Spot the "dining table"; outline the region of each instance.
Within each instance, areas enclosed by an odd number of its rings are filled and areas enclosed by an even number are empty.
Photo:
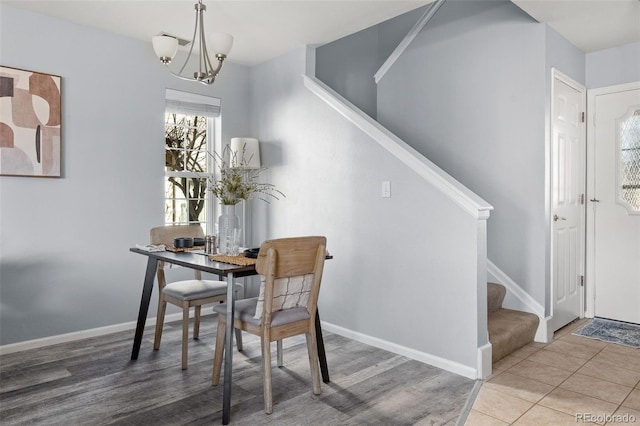
[[[234,279],[257,275],[255,264],[239,265],[214,260],[203,252],[187,251],[182,252],[162,251],[151,251],[146,248],[134,247],[129,251],[148,257],[147,263],[131,357],[131,360],[137,360],[139,354],[153,288],[159,262],[163,262],[216,275],[227,283],[227,318],[234,318],[235,302]],[[226,425],[230,420],[232,371],[233,345],[233,321],[226,321],[223,403],[223,411],[222,422]],[[323,382],[329,383],[330,381],[319,314],[316,310],[315,326],[317,337],[317,345],[320,368]],[[328,259],[333,258],[329,254]]]

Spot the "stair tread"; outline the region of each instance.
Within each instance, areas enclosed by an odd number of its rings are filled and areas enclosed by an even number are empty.
[[[489,340],[492,345],[492,360],[495,362],[533,341],[539,323],[539,319],[537,315],[525,312],[501,308],[497,311],[493,312],[488,315],[488,322]]]
[[[495,283],[489,282],[487,284],[487,294],[488,312],[491,313],[496,311],[502,308],[502,304],[504,300],[506,293],[506,289],[503,285]]]

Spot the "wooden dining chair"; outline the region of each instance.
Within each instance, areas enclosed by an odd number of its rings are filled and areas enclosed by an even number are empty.
[[[225,281],[202,280],[201,271],[195,271],[194,279],[172,282],[167,284],[165,276],[165,267],[164,262],[158,262],[157,273],[157,279],[159,291],[159,297],[156,327],[154,341],[154,350],[158,350],[160,346],[167,303],[181,307],[183,312],[182,327],[182,369],[188,369],[188,350],[189,316],[190,308],[195,306],[195,315],[193,333],[193,338],[198,340],[200,326],[201,306],[206,304],[221,303],[226,301],[227,285]],[[198,224],[190,224],[188,225],[169,225],[152,228],[150,232],[151,244],[157,245],[161,244],[173,246],[174,238],[183,237],[204,237],[202,227]],[[236,333],[236,342],[238,350],[242,352],[242,342],[240,329]],[[238,296],[243,294],[243,287],[236,284],[234,290]]]
[[[267,414],[272,413],[271,342],[305,333],[314,394],[321,394],[321,385],[316,338],[315,319],[318,298],[326,252],[326,238],[318,236],[279,239],[267,241],[262,244],[257,259],[256,270],[262,277],[259,297],[236,301],[233,327],[261,337],[263,383],[264,391],[264,409]],[[226,316],[226,305],[222,304],[214,307],[214,311],[219,314],[212,378],[213,386],[219,383],[224,347]]]

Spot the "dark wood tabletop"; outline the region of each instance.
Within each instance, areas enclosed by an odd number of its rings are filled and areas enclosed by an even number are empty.
[[[208,255],[200,253],[184,252],[173,252],[167,251],[151,252],[137,248],[130,248],[130,251],[136,253],[155,258],[157,260],[190,268],[218,275],[226,275],[231,272],[236,277],[243,277],[256,275],[255,265],[242,266],[210,260]]]

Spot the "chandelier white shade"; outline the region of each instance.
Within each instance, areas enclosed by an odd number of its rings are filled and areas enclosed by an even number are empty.
[[[159,35],[152,38],[152,42],[155,53],[159,57],[161,62],[166,64],[171,62],[171,61],[177,52],[178,46],[178,41],[175,37]]]
[[[230,142],[230,156],[231,154],[230,162],[232,167],[251,169],[259,169],[261,165],[258,139],[249,137],[233,137]]]
[[[196,18],[194,31],[188,54],[184,63],[178,72],[175,72],[168,67],[178,51],[179,41],[177,37],[167,34],[162,34],[152,38],[152,44],[155,52],[161,62],[167,66],[167,70],[175,76],[181,79],[200,82],[204,84],[212,84],[222,68],[223,64],[233,45],[233,37],[225,33],[213,33],[210,37],[210,42],[213,48],[214,55],[218,62],[215,68],[212,65],[207,48],[206,37],[204,29],[203,15],[206,10],[206,6],[202,2],[202,0],[198,0],[198,3],[195,4]],[[192,61],[198,64],[197,70],[193,72],[193,77],[183,75],[183,72],[190,61],[192,54],[197,57]],[[199,47],[194,55],[194,48],[197,43]]]
[[[233,36],[229,34],[225,33],[218,32],[216,33],[212,33],[210,37],[210,41],[212,46],[213,51],[218,55],[222,55],[227,56],[231,50],[233,43]]]

